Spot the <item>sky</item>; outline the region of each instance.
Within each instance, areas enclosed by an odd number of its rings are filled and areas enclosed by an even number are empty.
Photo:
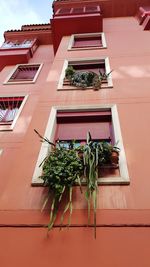
[[[4,40],[3,35],[4,31],[9,30],[20,29],[22,25],[32,24],[49,23],[49,20],[52,16],[52,4],[53,0],[4,0],[0,0],[0,45],[2,44]]]

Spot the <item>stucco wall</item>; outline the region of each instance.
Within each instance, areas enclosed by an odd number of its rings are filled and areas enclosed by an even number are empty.
[[[45,63],[35,84],[21,85],[2,85],[3,82],[14,66],[9,66],[4,68],[0,75],[0,89],[1,95],[6,95],[24,93],[29,95],[27,101],[17,122],[13,132],[0,132],[0,144],[3,150],[0,160],[0,225],[6,227],[0,228],[0,238],[2,243],[0,252],[2,261],[4,267],[13,266],[47,266],[51,264],[55,267],[61,264],[67,266],[72,265],[101,266],[149,266],[149,228],[144,228],[144,225],[149,225],[150,193],[149,195],[150,181],[149,157],[150,147],[149,137],[150,129],[150,90],[149,86],[150,74],[150,35],[141,28],[135,18],[127,18],[104,19],[104,29],[108,49],[103,50],[81,51],[67,51],[70,36],[63,38],[53,63],[53,51],[51,46],[40,46],[30,63]],[[122,134],[127,160],[129,173],[131,181],[130,185],[100,186],[98,200],[97,225],[97,240],[93,239],[93,229],[84,227],[87,221],[87,207],[84,199],[75,188],[74,205],[74,214],[72,220],[73,226],[68,232],[66,228],[61,232],[56,228],[46,239],[46,230],[41,227],[48,222],[48,212],[41,213],[42,200],[45,194],[45,189],[41,187],[31,187],[31,181],[41,144],[33,131],[34,127],[43,135],[52,106],[100,104],[113,103],[117,105]],[[69,91],[57,91],[58,82],[62,68],[65,59],[93,57],[99,57],[108,55],[112,71],[113,88],[96,91],[91,90],[85,91],[81,90]],[[112,224],[116,224],[116,228],[112,228]],[[127,227],[123,227],[125,222]],[[25,223],[26,227],[22,227]]]

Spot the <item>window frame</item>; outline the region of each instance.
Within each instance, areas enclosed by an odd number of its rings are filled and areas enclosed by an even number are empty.
[[[86,14],[100,13],[101,11],[100,7],[97,5],[93,5],[95,6],[90,6],[74,7],[67,7],[69,8],[65,7],[67,8],[63,7],[65,8],[62,7],[58,9],[55,13],[55,16],[73,15]],[[95,10],[90,10],[89,7],[95,7]],[[64,11],[65,9],[65,13]]]
[[[79,88],[71,85],[67,88],[63,85],[65,76],[65,70],[67,69],[68,65],[78,64],[86,62],[84,63],[100,63],[100,61],[104,61],[106,73],[109,73],[111,71],[109,62],[109,58],[104,56],[103,56],[99,58],[87,58],[73,59],[65,60],[64,62],[60,76],[60,77],[57,88],[58,92],[60,90],[66,91],[71,90],[82,90],[84,89],[80,87]],[[113,86],[112,77],[111,72],[107,79],[107,84],[103,84],[103,87],[99,90],[103,89],[112,88]],[[93,90],[93,87],[87,87],[83,90]]]
[[[0,95],[0,99],[2,96],[3,98],[7,97],[5,98],[9,97],[7,98],[16,97],[24,97],[24,98],[15,117],[11,125],[0,125],[0,132],[5,131],[11,131],[13,130],[18,119],[20,115],[27,100],[28,96],[29,95],[21,94],[14,94],[12,95]]]
[[[31,64],[17,64],[10,73],[6,79],[3,84],[5,85],[20,84],[28,84],[35,83],[38,77],[43,65],[43,63],[35,63]],[[37,66],[38,64],[39,66],[39,67],[33,79],[34,80],[28,81],[24,80],[20,81],[15,80],[13,81],[9,81],[14,73],[16,72],[19,67]]]
[[[68,49],[66,50],[71,51],[86,50],[104,49],[108,48],[107,47],[106,40],[104,32],[99,32],[97,33],[89,33],[79,34],[75,34],[71,35],[69,42]],[[91,37],[101,37],[102,45],[103,46],[93,46],[77,47],[73,47],[73,45],[76,37],[77,38],[81,38],[84,37],[82,38]]]
[[[23,41],[19,40],[15,39],[17,40],[7,40],[1,45],[0,50],[2,49],[3,50],[9,50],[13,49],[11,50],[22,49],[26,49],[31,48],[29,49],[34,48],[32,47],[36,44],[37,40],[36,38],[32,39],[24,39]],[[31,42],[27,45],[26,46],[26,42]]]
[[[3,150],[4,149],[0,148],[0,156],[2,156]]]
[[[119,166],[120,176],[114,177],[103,177],[98,179],[98,184],[109,185],[114,185],[118,184],[122,185],[126,185],[130,183],[130,179],[129,177],[127,163],[123,143],[120,126],[117,108],[118,107],[114,104],[103,104],[99,105],[77,106],[53,106],[51,110],[46,129],[44,135],[46,137],[50,140],[53,141],[55,137],[55,135],[57,124],[57,111],[75,111],[79,112],[86,111],[98,111],[102,110],[109,109],[111,110],[112,118],[112,123],[114,132],[114,136],[115,142],[119,140],[119,144],[117,145],[120,149],[119,162]],[[46,143],[42,143],[36,164],[33,175],[32,180],[32,185],[37,185],[41,186],[43,185],[43,181],[39,177],[42,173],[42,167],[39,167],[39,166],[43,160],[47,155],[49,151],[49,145]]]

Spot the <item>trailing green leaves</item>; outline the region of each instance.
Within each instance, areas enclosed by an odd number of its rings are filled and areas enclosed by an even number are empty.
[[[72,188],[74,184],[79,182],[80,178],[83,173],[83,165],[81,159],[79,158],[75,149],[67,149],[64,147],[60,147],[58,143],[56,148],[51,151],[47,157],[45,159],[43,163],[43,171],[41,176],[40,177],[44,182],[44,186],[48,186],[49,190],[49,194],[51,194],[52,198],[51,210],[50,215],[50,220],[48,226],[48,230],[50,230],[53,226],[55,222],[60,204],[64,194],[68,194],[68,199],[63,211],[61,218],[61,225],[63,222],[64,216],[67,211],[69,210],[69,219],[68,224],[70,224],[71,217],[72,211]],[[48,199],[45,200],[47,201],[44,203],[44,207],[48,201]]]
[[[114,147],[110,143],[97,141],[92,140],[90,132],[87,133],[87,141],[85,145],[76,146],[75,141],[73,141],[66,147],[62,141],[58,142],[54,144],[46,138],[42,137],[35,129],[35,132],[40,138],[42,142],[47,142],[52,148],[49,153],[45,158],[40,165],[42,165],[42,175],[39,177],[43,180],[44,186],[48,187],[48,194],[43,204],[42,211],[48,204],[51,199],[50,210],[50,217],[48,225],[48,231],[51,230],[55,223],[60,206],[63,201],[63,207],[60,222],[61,227],[66,213],[69,213],[68,222],[68,226],[70,225],[73,208],[73,187],[75,183],[79,185],[82,193],[81,182],[84,175],[86,182],[86,186],[85,197],[87,201],[88,209],[88,226],[91,222],[91,209],[93,209],[93,213],[94,235],[96,239],[96,215],[97,205],[98,183],[98,174],[102,166],[105,165],[116,164],[117,160],[115,154],[115,159],[112,163],[112,156],[113,152],[120,153],[116,143]]]
[[[88,132],[87,135],[87,143],[85,147],[84,154],[84,159],[85,175],[87,184],[85,196],[87,200],[88,206],[88,225],[90,222],[90,217],[91,205],[93,206],[94,214],[94,221],[95,237],[96,239],[96,217],[97,201],[98,183],[98,147],[97,149],[98,144],[92,141],[91,138],[90,132]]]

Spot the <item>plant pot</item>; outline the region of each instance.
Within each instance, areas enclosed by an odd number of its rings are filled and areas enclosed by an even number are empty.
[[[83,151],[78,151],[78,156],[82,161],[83,157]]]
[[[68,86],[72,84],[71,83],[69,79],[65,78],[64,77],[63,84],[64,86]]]
[[[119,161],[119,152],[117,151],[112,151],[111,158],[111,163],[114,165],[118,165]]]

